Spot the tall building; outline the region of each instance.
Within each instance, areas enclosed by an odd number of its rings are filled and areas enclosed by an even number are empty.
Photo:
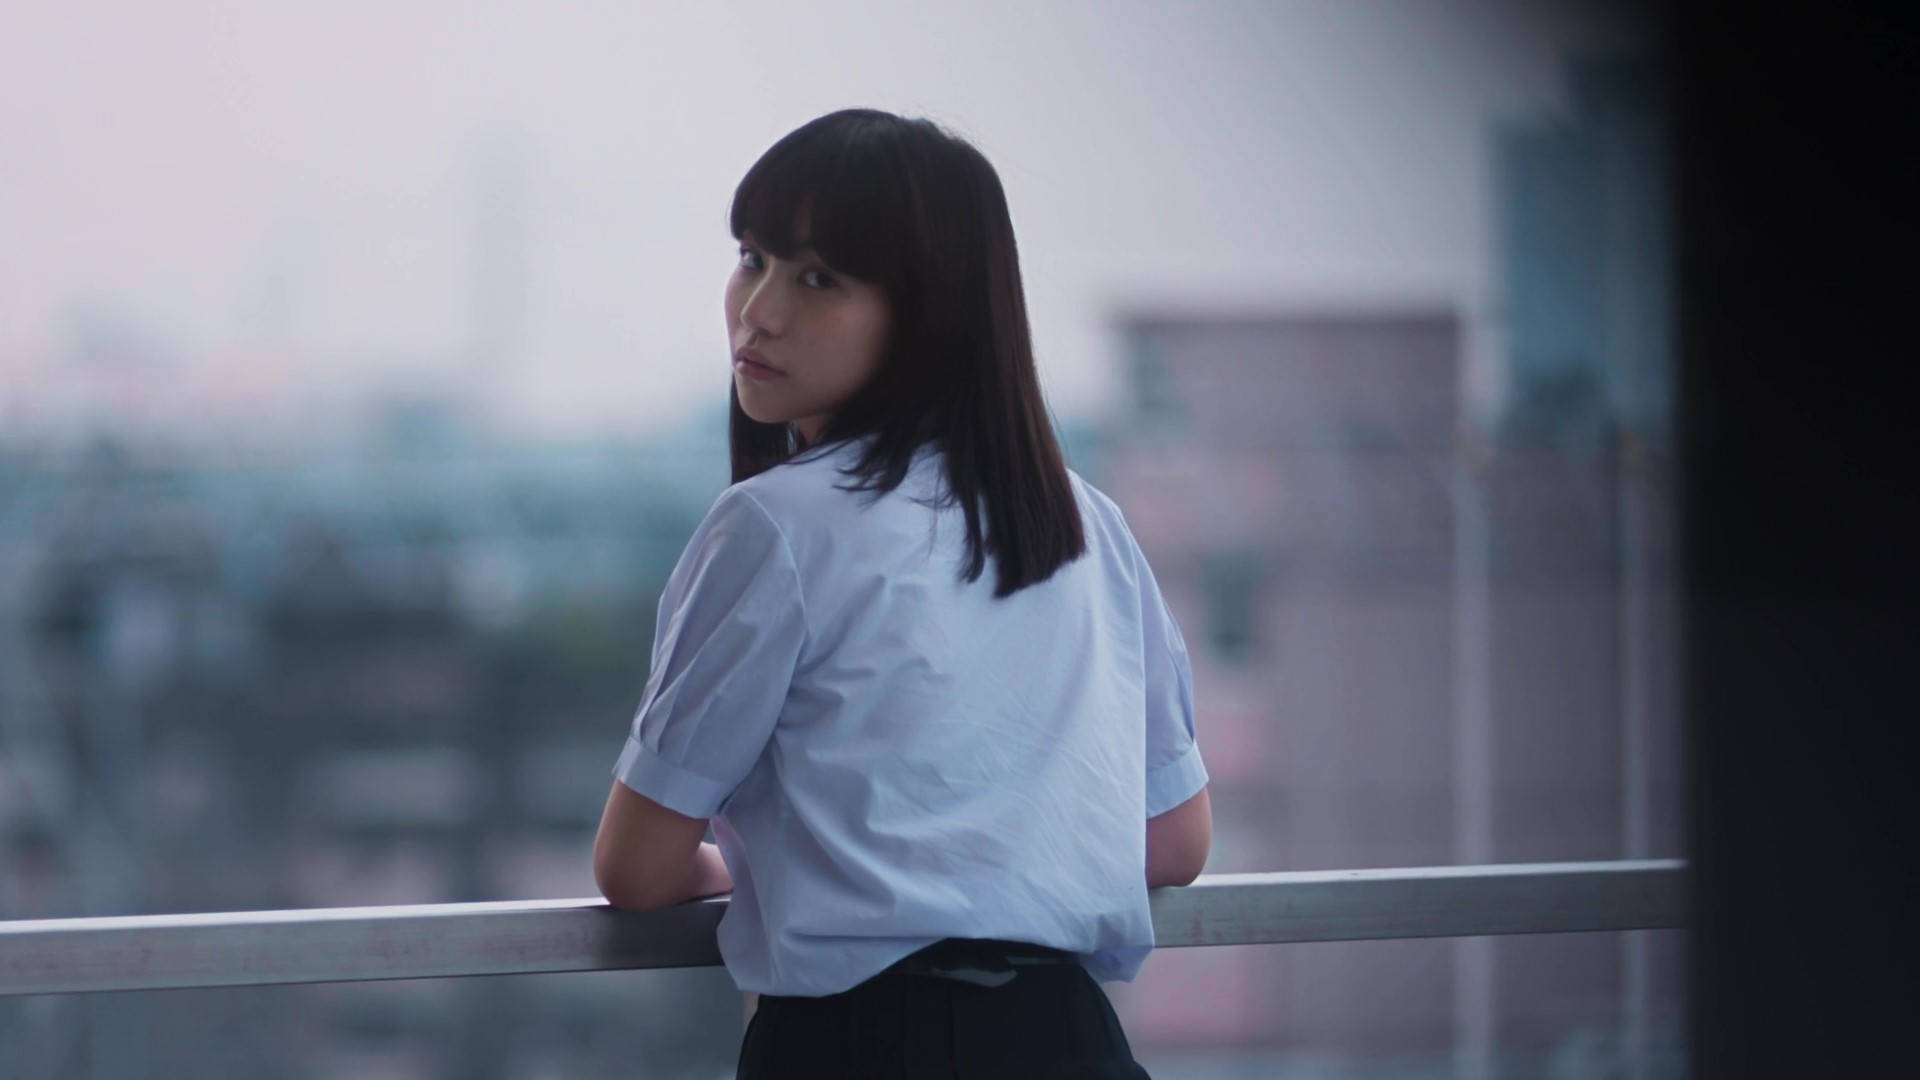
[[[1488,757],[1494,802],[1476,841],[1496,861],[1669,857],[1682,855],[1675,463],[1671,233],[1663,88],[1657,70],[1643,61],[1594,56],[1570,66],[1568,112],[1550,121],[1508,125],[1494,136],[1509,381],[1474,506],[1486,538],[1475,569],[1487,579]],[[1617,988],[1619,1055],[1642,1075],[1676,1042],[1683,979],[1679,932],[1488,942],[1485,996],[1499,1027],[1487,1035],[1497,1045],[1538,1046],[1599,1009],[1598,988]]]
[[[1217,841],[1209,872],[1433,865],[1453,861],[1454,444],[1459,410],[1460,327],[1447,311],[1409,310],[1363,315],[1194,316],[1137,314],[1124,323],[1132,390],[1131,409],[1108,431],[1104,486],[1126,513],[1186,638],[1193,661],[1198,726],[1212,774]],[[1172,1045],[1213,1040],[1294,1053],[1443,1054],[1452,1039],[1450,948],[1443,940],[1158,953],[1150,982],[1121,998],[1142,1039]]]
[[[1495,132],[1502,326],[1490,338],[1507,342],[1500,409],[1485,427],[1460,406],[1462,324],[1448,311],[1218,316],[1135,313],[1122,321],[1131,401],[1105,431],[1103,480],[1133,525],[1192,649],[1201,736],[1215,775],[1216,849],[1211,872],[1671,857],[1681,854],[1668,231],[1659,84],[1647,68],[1601,59],[1574,66],[1567,115]],[[1678,931],[1249,948],[1156,956],[1148,985],[1118,995],[1131,1024],[1156,1044],[1221,1040],[1300,1057],[1450,1056],[1456,1076],[1539,1075],[1573,1061],[1632,1076],[1671,1075],[1680,1062],[1681,976]]]
[[[470,274],[471,281],[468,349],[472,359],[471,377],[478,380],[496,379],[517,360],[524,345],[530,288],[529,151],[523,139],[504,131],[474,138],[468,161],[472,185]]]

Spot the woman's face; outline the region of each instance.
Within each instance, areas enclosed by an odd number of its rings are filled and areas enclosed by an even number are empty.
[[[880,287],[830,270],[805,243],[784,260],[767,253],[748,232],[741,238],[739,262],[728,281],[725,294],[725,311],[732,349],[735,387],[743,412],[762,423],[795,422],[807,443],[812,443],[833,411],[867,383],[879,366],[889,330],[889,307]]]

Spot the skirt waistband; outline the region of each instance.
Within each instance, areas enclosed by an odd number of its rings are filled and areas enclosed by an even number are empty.
[[[888,968],[883,974],[909,974],[951,979],[989,987],[1003,985],[1017,976],[1019,968],[1074,964],[1079,962],[1077,953],[1032,943],[997,939],[946,938],[907,956]]]

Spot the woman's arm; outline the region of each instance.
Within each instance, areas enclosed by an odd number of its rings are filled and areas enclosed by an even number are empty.
[[[682,815],[616,781],[613,785],[594,844],[594,871],[597,885],[610,904],[623,909],[648,910],[669,906],[691,899],[730,892],[733,883],[715,844],[701,842],[708,821]]]
[[[1210,852],[1212,821],[1208,790],[1204,786],[1198,794],[1176,807],[1147,821],[1146,858],[1147,887],[1186,886],[1198,877]]]

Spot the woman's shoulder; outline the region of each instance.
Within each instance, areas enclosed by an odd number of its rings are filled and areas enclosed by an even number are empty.
[[[1090,504],[1095,510],[1105,516],[1119,517],[1120,513],[1118,507],[1109,496],[1075,470],[1068,466],[1066,472],[1071,486],[1082,503]]]
[[[850,481],[844,470],[854,457],[843,448],[828,447],[822,452],[800,455],[727,487],[716,502],[715,511],[730,507],[733,513],[754,512],[785,532],[805,531],[819,523],[830,522],[843,513],[842,501],[847,494],[839,488]]]
[[[831,538],[863,521],[890,530],[909,526],[897,513],[872,517],[868,509],[889,498],[903,512],[907,504],[935,508],[946,505],[939,497],[945,490],[943,464],[936,447],[917,454],[907,481],[889,493],[859,489],[859,475],[849,468],[858,460],[857,445],[844,445],[798,456],[724,489],[709,516],[756,520],[756,527],[776,529],[791,544]],[[1096,485],[1069,467],[1065,471],[1090,544],[1103,548],[1124,562],[1131,561],[1136,544],[1120,505]]]
[[[1138,565],[1144,558],[1131,528],[1119,504],[1094,484],[1069,468],[1068,475],[1082,513],[1083,531],[1090,551],[1099,550],[1103,563],[1122,580],[1135,581],[1138,576]]]
[[[1070,468],[1066,470],[1069,481],[1083,512],[1090,512],[1093,520],[1085,524],[1099,526],[1103,531],[1123,535],[1131,535],[1124,515],[1118,504],[1102,490]]]

